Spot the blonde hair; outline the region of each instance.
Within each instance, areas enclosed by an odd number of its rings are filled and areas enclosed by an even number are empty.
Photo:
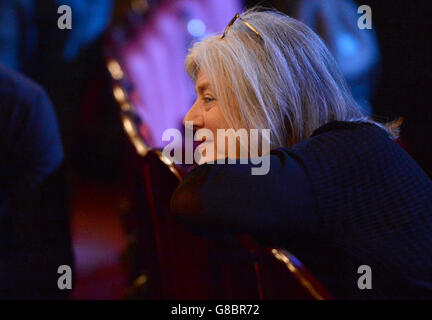
[[[384,128],[392,138],[396,138],[398,133],[397,129],[376,122],[363,113],[362,109],[356,104],[334,59],[319,36],[304,24],[277,11],[260,11],[251,8],[240,16],[258,31],[258,35],[239,20],[235,21],[222,40],[220,34],[208,37],[191,48],[185,62],[186,70],[195,82],[200,70],[207,76],[228,124],[235,129],[271,129],[271,147],[291,146],[310,137],[316,129],[333,120],[344,121],[362,121],[374,123]]]

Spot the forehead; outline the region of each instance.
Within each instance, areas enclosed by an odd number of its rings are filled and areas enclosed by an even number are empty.
[[[198,89],[203,90],[208,88],[209,86],[209,81],[206,75],[201,71],[199,71],[197,75],[196,84],[196,89]]]

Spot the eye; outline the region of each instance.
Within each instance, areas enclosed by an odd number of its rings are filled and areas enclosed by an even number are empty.
[[[207,96],[203,98],[204,102],[207,103],[213,102],[215,99],[212,97]]]

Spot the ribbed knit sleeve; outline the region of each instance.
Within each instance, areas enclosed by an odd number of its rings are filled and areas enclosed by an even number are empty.
[[[178,217],[196,229],[200,229],[204,232],[248,233],[271,242],[294,238],[306,228],[310,228],[317,223],[314,213],[314,197],[311,192],[311,187],[302,167],[283,149],[272,151],[270,158],[270,171],[265,175],[251,175],[253,164],[205,164],[198,167],[188,174],[177,189],[171,200],[172,208]]]

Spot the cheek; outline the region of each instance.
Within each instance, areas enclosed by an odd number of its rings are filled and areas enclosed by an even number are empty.
[[[208,111],[206,115],[205,126],[216,134],[217,133],[217,129],[228,129],[229,127],[219,107],[217,106],[214,107]]]
[[[207,112],[206,123],[206,128],[212,131],[214,136],[214,140],[213,145],[214,149],[214,153],[216,157],[226,157],[227,139],[224,144],[218,141],[217,134],[217,129],[225,129],[225,130],[230,128],[228,124],[219,107],[214,107]]]

